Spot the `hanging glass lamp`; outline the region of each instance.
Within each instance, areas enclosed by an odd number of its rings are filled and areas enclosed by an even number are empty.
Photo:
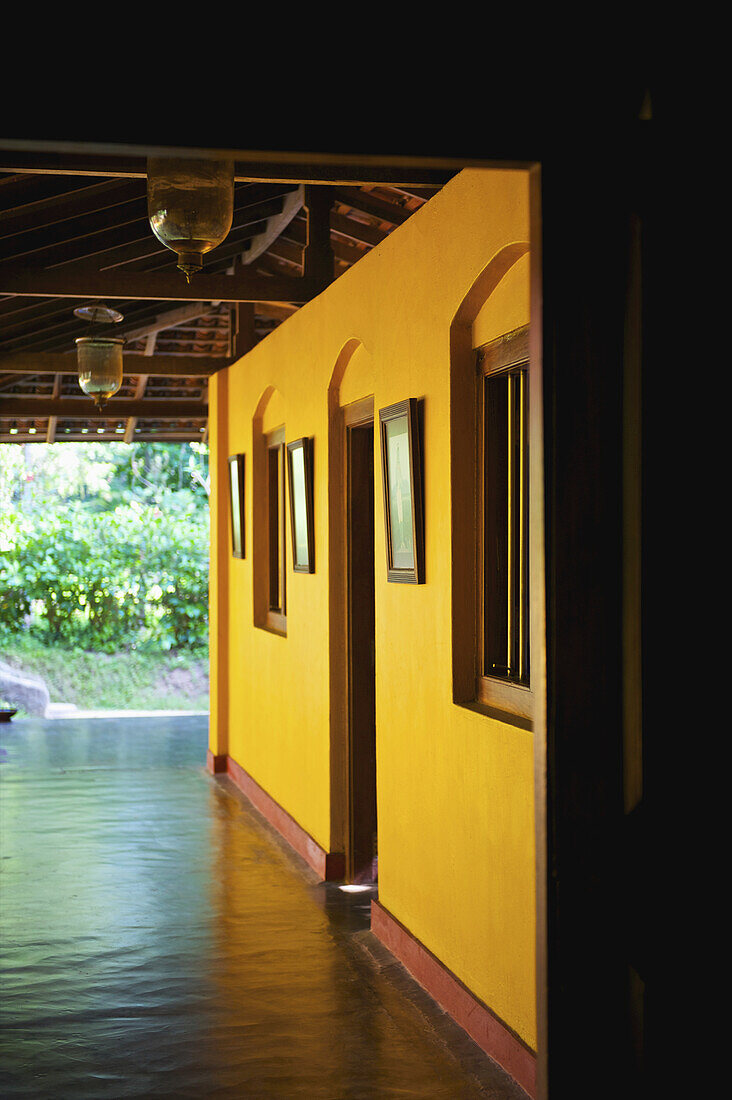
[[[106,400],[119,390],[123,377],[123,352],[124,338],[117,338],[99,334],[94,334],[76,339],[78,375],[80,389],[92,399],[101,408]],[[123,315],[100,304],[74,310],[75,315],[89,321],[94,327],[106,323],[116,323],[123,320]]]
[[[178,268],[183,271],[189,283],[192,274],[201,270],[204,254],[221,244],[230,231],[233,219],[234,179],[234,161],[226,159],[214,159],[153,157],[147,160],[147,194],[149,222],[155,235],[161,243],[178,255]]]

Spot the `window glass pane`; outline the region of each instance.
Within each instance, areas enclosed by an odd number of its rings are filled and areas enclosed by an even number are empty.
[[[239,475],[239,468],[237,460],[229,463],[230,476],[231,502],[232,534],[233,549],[234,553],[241,553],[241,527],[240,504]]]
[[[385,428],[389,501],[389,513],[391,533],[392,564],[394,568],[414,568],[414,552],[411,495],[409,442],[407,416],[386,421]]]
[[[526,374],[522,369],[485,377],[484,385],[483,487],[484,493],[483,590],[483,675],[509,679],[528,684],[528,456],[526,406]]]
[[[279,446],[268,449],[268,484],[269,538],[269,605],[271,610],[281,610],[280,579],[280,510],[281,506],[280,493],[280,452],[281,448]]]
[[[295,565],[308,566],[306,495],[304,452],[302,447],[293,448],[291,453],[295,546]]]
[[[528,683],[529,677],[528,661],[529,657],[528,534],[528,437],[527,398],[528,378],[526,370],[520,370],[514,375],[514,400],[515,416],[514,437],[515,441],[513,481],[515,498],[514,517],[515,571],[513,663],[516,677],[521,683]]]
[[[483,560],[484,584],[484,675],[508,675],[508,616],[510,568],[508,534],[509,503],[508,452],[508,380],[506,375],[486,377],[484,397],[484,537]]]

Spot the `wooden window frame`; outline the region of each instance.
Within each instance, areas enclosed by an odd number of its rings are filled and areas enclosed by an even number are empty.
[[[530,564],[528,560],[529,488],[529,412],[528,389],[530,382],[529,343],[529,326],[523,326],[477,349],[476,360],[476,374],[478,422],[476,457],[477,513],[476,517],[477,547],[476,571],[478,594],[477,605],[475,698],[479,704],[531,721],[533,711],[533,695],[530,678],[531,670],[528,608]],[[485,398],[486,380],[491,377],[515,375],[520,371],[524,373],[523,422],[525,453],[519,491],[522,515],[519,520],[526,546],[526,557],[520,554],[521,572],[517,582],[519,610],[515,622],[522,620],[525,637],[526,682],[518,682],[507,677],[487,675],[485,671],[485,614],[486,602],[484,545],[486,525],[485,454]]]
[[[266,580],[267,608],[265,613],[264,628],[282,634],[286,633],[287,620],[286,613],[286,457],[285,428],[282,426],[264,435],[265,457],[265,487],[264,496],[266,515],[267,548],[266,561]],[[278,601],[273,601],[273,569],[276,570]],[[276,482],[272,477],[272,463],[277,461]],[[276,495],[275,509],[273,511],[273,499]],[[276,544],[273,546],[273,533]]]
[[[312,437],[302,437],[287,444],[287,477],[289,489],[289,506],[291,541],[292,567],[294,572],[311,574],[315,572],[314,549],[314,481],[313,460],[314,442]],[[293,460],[296,451],[302,451],[305,488],[305,500],[306,546],[307,561],[299,563],[296,542],[296,516]]]
[[[379,426],[381,459],[387,578],[387,582],[422,584],[425,580],[424,519],[422,469],[422,434],[420,422],[421,404],[416,398],[410,398],[379,410]],[[402,418],[406,419],[408,440],[410,500],[413,554],[413,565],[409,567],[396,567],[392,555],[392,529],[389,493],[388,454],[386,426],[389,422]]]

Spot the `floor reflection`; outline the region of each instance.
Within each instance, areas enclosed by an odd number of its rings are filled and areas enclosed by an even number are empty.
[[[167,717],[14,722],[2,730],[0,760],[0,917],[2,929],[2,996],[0,1000],[0,1094],[5,1098],[245,1097],[266,1098],[465,1098],[503,1095],[445,1048],[412,1004],[356,945],[368,926],[370,894],[348,894],[315,881],[225,781],[215,781],[204,772],[208,719]]]

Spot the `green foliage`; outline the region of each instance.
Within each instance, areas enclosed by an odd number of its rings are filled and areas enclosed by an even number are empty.
[[[165,510],[169,500],[182,494],[200,507],[206,508],[209,487],[208,464],[208,449],[205,444],[137,443],[129,445],[120,442],[51,444],[0,444],[0,507],[3,513],[11,511],[35,512],[58,508],[60,504],[80,503],[91,511],[107,511],[128,503],[156,504]]]
[[[113,512],[94,514],[77,505],[29,521],[13,514],[3,520],[4,549],[0,550],[0,632],[11,635],[18,630],[19,622],[33,610],[48,641],[80,645],[86,649],[110,653],[119,649],[152,645],[163,649],[203,645],[207,637],[208,565],[208,517],[188,508],[173,518],[153,505],[118,506]]]
[[[99,444],[78,445],[75,461],[72,444],[60,444],[19,460],[17,452],[35,450],[8,445],[0,449],[0,497],[4,505],[0,520],[0,640],[9,639],[25,629],[48,642],[103,653],[137,649],[150,651],[202,647],[208,640],[208,526],[206,448],[200,446]]]

